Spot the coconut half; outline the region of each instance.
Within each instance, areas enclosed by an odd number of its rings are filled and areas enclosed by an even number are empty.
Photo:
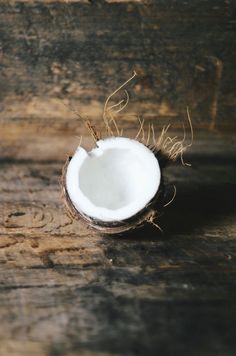
[[[174,186],[174,195],[168,203],[164,203],[165,197],[165,190],[161,170],[168,164],[180,158],[183,165],[189,165],[183,161],[183,153],[193,144],[193,129],[189,112],[187,107],[187,117],[191,134],[191,141],[186,144],[186,131],[183,123],[183,138],[170,137],[167,133],[171,124],[163,127],[161,132],[156,139],[154,124],[149,124],[146,138],[144,126],[144,120],[138,119],[140,126],[135,139],[121,137],[123,131],[119,130],[116,119],[120,112],[125,109],[129,102],[129,95],[125,87],[137,75],[135,71],[132,76],[114,91],[105,101],[102,119],[106,133],[109,137],[102,140],[93,126],[87,118],[83,118],[77,111],[73,109],[74,114],[85,124],[91,136],[96,143],[96,147],[89,152],[79,146],[73,157],[68,159],[63,169],[62,184],[64,199],[68,212],[73,218],[82,220],[92,227],[105,233],[119,233],[142,226],[146,221],[161,229],[155,222],[161,209],[169,205],[175,198],[176,190]],[[122,89],[126,97],[114,104],[114,98]],[[148,146],[151,139],[151,147]]]
[[[159,194],[161,183],[161,169],[157,158],[152,150],[137,140],[121,137],[113,137],[97,141],[95,148],[88,152],[83,147],[78,147],[74,155],[66,165],[63,174],[63,185],[67,206],[74,216],[81,217],[89,223],[95,228],[110,233],[115,233],[125,231],[142,224],[150,215],[151,208]]]

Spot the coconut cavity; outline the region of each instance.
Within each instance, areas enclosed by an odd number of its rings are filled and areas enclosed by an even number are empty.
[[[96,148],[89,152],[81,147],[78,148],[69,163],[65,175],[65,183],[68,196],[74,207],[79,213],[97,221],[106,222],[119,222],[133,217],[145,208],[156,195],[160,186],[161,174],[159,163],[153,152],[144,145],[136,140],[122,137],[113,137],[102,140],[96,141]]]

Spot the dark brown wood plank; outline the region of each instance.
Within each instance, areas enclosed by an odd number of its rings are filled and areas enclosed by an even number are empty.
[[[17,1],[0,3],[1,78],[0,83],[1,107],[1,117],[8,121],[19,120],[40,120],[46,124],[48,118],[63,118],[62,126],[66,124],[68,113],[63,104],[75,105],[82,112],[99,121],[104,99],[121,83],[129,77],[134,69],[139,73],[139,80],[134,83],[132,100],[135,110],[144,116],[152,118],[157,126],[161,126],[164,120],[171,118],[176,119],[174,123],[180,125],[177,119],[181,119],[188,104],[191,110],[196,127],[235,127],[235,70],[235,36],[234,1],[189,1],[181,2],[161,1],[125,2],[120,1],[108,2],[104,1],[76,2],[60,2]],[[53,124],[59,124],[56,119]]]

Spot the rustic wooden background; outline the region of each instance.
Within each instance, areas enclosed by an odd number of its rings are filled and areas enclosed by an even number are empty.
[[[105,356],[112,355],[165,355],[222,356],[235,355],[236,299],[236,223],[235,189],[236,107],[235,92],[236,22],[234,0],[179,0],[67,0],[22,0],[0,1],[0,264],[0,356],[65,355]],[[107,96],[132,74],[134,69],[139,74],[130,87],[131,98],[128,112],[139,114],[159,132],[163,124],[172,123],[171,132],[181,134],[181,127],[186,118],[186,105],[190,109],[195,135],[194,144],[185,159],[193,164],[191,168],[174,165],[167,169],[166,176],[177,188],[177,198],[158,221],[164,230],[163,235],[151,226],[132,235],[120,237],[103,237],[68,218],[62,205],[58,181],[67,155],[72,154],[83,133],[83,145],[91,147],[91,141],[82,123],[74,117],[70,107],[75,107],[83,115],[87,115],[100,130],[103,104]],[[137,120],[133,117],[120,116],[119,123],[131,137],[137,130]]]

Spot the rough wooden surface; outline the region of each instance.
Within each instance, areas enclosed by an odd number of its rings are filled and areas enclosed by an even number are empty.
[[[0,3],[0,61],[1,69],[0,76],[1,117],[6,121],[22,123],[35,121],[44,125],[64,127],[68,125],[67,118],[73,115],[65,104],[76,106],[83,115],[87,114],[99,123],[104,100],[117,86],[129,77],[134,69],[139,73],[139,80],[133,84],[132,108],[161,127],[164,120],[171,118],[176,126],[182,126],[180,121],[188,104],[197,127],[235,128],[235,47],[235,0],[202,1],[197,0],[179,1],[168,0],[112,1],[101,0],[89,1],[26,1],[1,1]]]
[[[159,222],[166,233],[161,234],[151,226],[132,235],[118,238],[103,237],[72,221],[66,215],[61,201],[58,181],[66,154],[71,153],[74,147],[71,141],[55,135],[49,139],[35,134],[29,138],[22,130],[22,150],[16,145],[18,139],[10,145],[5,130],[5,137],[2,141],[0,168],[0,317],[0,356],[63,355],[197,355],[235,355],[236,276],[235,203],[235,139],[217,134],[203,135],[195,140],[195,145],[185,159],[193,164],[191,168],[178,165],[169,167],[166,174],[170,182],[177,186],[177,199],[167,210]],[[55,145],[42,145],[47,139]]]
[[[235,332],[236,324],[236,253],[235,158],[236,154],[235,123],[235,1],[173,0],[59,0],[0,0],[0,356],[124,356],[128,355],[157,356],[234,356],[236,348]],[[191,168],[176,165],[166,169],[166,176],[177,188],[177,197],[159,221],[165,234],[150,226],[133,234],[120,237],[104,237],[71,220],[65,213],[60,194],[59,179],[64,162],[78,144],[80,135],[85,133],[82,144],[88,149],[92,144],[81,122],[73,120],[74,116],[68,107],[75,106],[83,116],[87,114],[100,127],[101,117],[104,100],[115,88],[132,74],[134,68],[139,74],[138,80],[131,85],[131,101],[127,113],[141,114],[146,120],[146,124],[153,123],[158,134],[163,124],[172,123],[171,133],[182,127],[186,105],[190,108],[195,134],[194,145],[185,158],[193,164]],[[137,133],[137,120],[133,116],[126,119],[122,115],[119,122],[131,138]],[[223,128],[231,132],[223,134]]]

